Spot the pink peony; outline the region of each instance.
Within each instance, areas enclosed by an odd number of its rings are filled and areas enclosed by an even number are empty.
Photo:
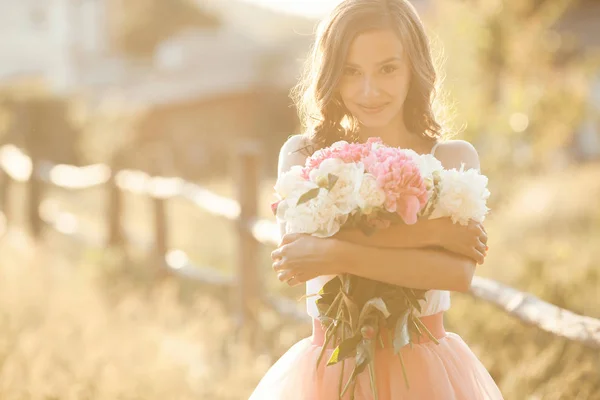
[[[407,225],[416,223],[418,212],[427,204],[428,194],[425,182],[417,165],[411,155],[399,148],[379,147],[372,150],[362,161],[367,172],[375,176],[378,184],[384,191],[386,195],[385,208],[387,212],[397,213]]]
[[[353,163],[358,162],[369,153],[370,148],[365,145],[367,144],[339,142],[331,146],[320,150],[319,150],[306,160],[305,168],[303,170],[303,175],[307,180],[311,170],[318,168],[324,160],[333,158],[340,159],[346,163]]]
[[[378,186],[384,190],[386,199],[384,206],[387,212],[396,213],[408,224],[414,224],[417,220],[418,213],[426,204],[428,200],[428,192],[418,166],[410,153],[399,148],[388,147],[383,144],[380,138],[369,138],[366,143],[356,143],[338,142],[329,147],[320,150],[308,158],[302,172],[303,178],[308,179],[310,171],[319,167],[324,160],[332,158],[340,159],[346,163],[363,162],[366,171],[376,178]]]
[[[279,205],[280,202],[281,204],[281,200],[277,200],[279,201],[272,202],[270,205],[272,213],[276,216],[277,214],[277,209]]]

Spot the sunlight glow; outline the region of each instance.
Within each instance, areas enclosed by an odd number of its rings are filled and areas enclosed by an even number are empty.
[[[322,17],[329,11],[338,4],[342,0],[243,0],[243,1],[265,7],[277,11],[286,13],[311,17]]]
[[[13,145],[4,145],[0,150],[0,165],[9,176],[14,180],[20,182],[25,182],[29,180],[32,172],[32,164],[31,159],[24,154],[20,149]]]

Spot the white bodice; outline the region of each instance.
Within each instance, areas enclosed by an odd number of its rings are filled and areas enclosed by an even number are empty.
[[[425,301],[421,301],[422,311],[419,315],[422,316],[432,315],[449,309],[451,304],[450,297],[450,292],[439,290],[429,290],[425,296]],[[321,276],[306,282],[307,306],[307,314],[313,318],[317,318],[319,314],[315,301],[320,297],[318,296],[310,296],[318,293],[325,283],[334,278],[334,276]]]

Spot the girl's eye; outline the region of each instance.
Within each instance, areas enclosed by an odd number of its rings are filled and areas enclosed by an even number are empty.
[[[344,75],[350,76],[354,76],[359,74],[360,73],[358,70],[358,69],[351,67],[345,67],[344,70]]]
[[[385,65],[387,66],[383,66],[381,70],[384,74],[390,74],[394,72],[398,69],[395,65]]]

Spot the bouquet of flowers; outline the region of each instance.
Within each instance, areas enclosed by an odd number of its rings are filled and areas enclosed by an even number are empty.
[[[486,177],[475,170],[445,170],[433,155],[420,155],[411,150],[385,146],[379,138],[371,138],[365,143],[349,143],[341,141],[318,151],[308,158],[304,166],[295,166],[277,180],[275,190],[279,198],[273,209],[278,220],[286,222],[286,233],[305,233],[320,237],[331,237],[342,229],[359,228],[367,235],[396,223],[413,224],[420,218],[451,217],[454,223],[467,224],[470,219],[482,222],[488,211],[486,201],[489,196]],[[326,333],[322,351],[317,363],[321,361],[325,349],[331,342],[336,346],[326,365],[332,365],[351,357],[355,358],[354,368],[347,383],[341,388],[340,397],[346,392],[357,376],[368,367],[375,399],[377,396],[375,381],[374,356],[377,344],[383,345],[382,335],[386,334],[403,366],[404,378],[409,384],[399,348],[411,343],[411,338],[426,335],[438,343],[417,316],[426,292],[344,274],[326,283],[321,290],[316,301],[320,320]]]

